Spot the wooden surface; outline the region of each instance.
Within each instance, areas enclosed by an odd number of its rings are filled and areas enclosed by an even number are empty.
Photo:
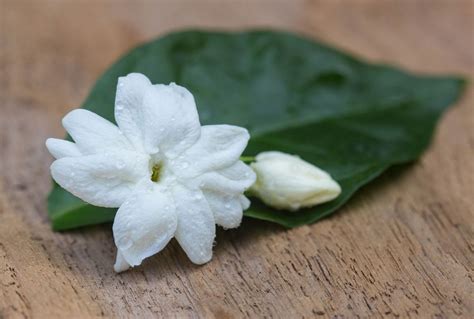
[[[45,198],[50,186],[49,167],[52,160],[43,146],[46,138],[63,136],[60,120],[67,111],[79,105],[100,73],[129,48],[168,31],[189,26],[206,26],[236,29],[257,26],[268,26],[295,31],[321,39],[375,61],[390,62],[414,71],[460,73],[472,78],[474,74],[474,2],[468,0],[398,1],[377,0],[315,1],[137,1],[38,1],[0,0],[0,318],[175,317],[237,318],[246,317],[303,318],[406,317],[435,318],[474,318],[473,226],[474,188],[474,92],[472,83],[461,102],[445,114],[438,128],[432,147],[417,163],[385,174],[380,180],[365,189],[337,214],[316,224],[289,230],[264,222],[246,220],[238,230],[218,232],[214,259],[208,265],[196,266],[190,263],[175,241],[135,270],[118,275],[112,271],[115,253],[110,224],[64,233],[53,233],[48,223]]]

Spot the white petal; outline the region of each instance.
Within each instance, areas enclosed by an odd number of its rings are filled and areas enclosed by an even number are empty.
[[[192,191],[180,186],[176,186],[173,190],[173,194],[177,210],[178,218],[178,226],[176,232],[175,237],[191,261],[196,264],[202,264],[208,262],[212,257],[212,248],[215,235],[215,223],[213,215],[208,204],[201,191],[198,190]]]
[[[239,197],[241,205],[243,210],[245,210],[249,208],[251,203],[249,199],[246,196],[242,195]]]
[[[189,181],[190,184],[197,185],[202,189],[216,191],[234,195],[241,194],[255,183],[256,175],[252,169],[241,161],[237,161],[232,165],[221,170],[208,172]]]
[[[149,161],[148,157],[140,154],[126,151],[110,153],[73,157],[65,157],[54,161],[51,167],[51,174],[55,181],[62,187],[74,195],[91,204],[104,207],[119,207],[135,186],[136,182],[143,178],[147,178],[149,174]]]
[[[242,195],[231,196],[224,193],[217,192],[213,191],[203,191],[205,196],[214,215],[215,221],[217,224],[227,229],[230,228],[235,228],[239,226],[241,222],[243,215],[243,209],[248,208],[249,200]]]
[[[120,250],[117,250],[117,252],[116,261],[114,265],[114,269],[117,273],[125,271],[129,269],[130,267],[130,266],[124,258]]]
[[[138,73],[131,73],[124,77],[119,78],[117,87],[115,103],[115,119],[120,129],[133,145],[139,150],[144,151],[142,136],[141,125],[143,121],[141,117],[141,110],[145,93],[148,88],[152,86],[151,82],[145,75]]]
[[[168,193],[162,190],[158,191],[157,190],[151,191],[146,190],[135,193],[128,198],[120,207],[115,218],[113,226],[113,231],[115,243],[121,254],[128,264],[132,266],[136,266],[141,264],[142,260],[155,254],[162,250],[173,236],[177,226],[177,220],[172,196]]]
[[[71,136],[82,154],[86,155],[99,153],[105,150],[133,150],[133,148],[129,142],[115,125],[105,119],[94,113],[84,109],[76,109],[67,114],[62,121],[64,127]]]
[[[145,94],[141,111],[141,127],[146,151],[151,154],[156,153],[158,149],[162,152],[169,158],[174,158],[192,145],[198,140],[201,129],[194,99],[191,93],[184,88],[172,83],[169,85],[156,85],[149,87]]]
[[[72,157],[81,156],[81,153],[77,147],[75,143],[65,140],[53,138],[50,138],[46,140],[46,146],[51,155],[57,159],[59,159],[63,157]]]
[[[233,164],[218,171],[220,172],[223,176],[231,180],[238,181],[246,185],[246,189],[254,183],[256,179],[256,175],[252,168],[239,160]]]
[[[174,161],[173,166],[175,173],[183,177],[192,178],[209,171],[219,170],[234,164],[239,158],[246,146],[249,139],[249,134],[247,130],[238,126],[224,125],[210,125],[202,127],[200,139],[195,144]]]

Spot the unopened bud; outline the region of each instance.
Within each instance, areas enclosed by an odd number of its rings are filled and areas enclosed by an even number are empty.
[[[261,153],[256,156],[256,161],[250,165],[257,175],[257,179],[254,185],[250,188],[250,192],[259,198],[266,204],[275,208],[294,211],[304,207],[308,207],[330,201],[336,198],[341,193],[341,188],[337,182],[333,180],[328,173],[309,163],[296,156],[274,151]]]

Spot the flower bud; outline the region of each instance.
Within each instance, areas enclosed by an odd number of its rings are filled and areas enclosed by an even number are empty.
[[[341,193],[341,188],[337,182],[333,180],[328,173],[309,163],[296,156],[291,155],[280,152],[272,151],[258,154],[255,162],[250,165],[257,175],[257,179],[254,185],[249,190],[251,194],[256,196],[261,199],[264,203],[275,208],[295,211],[303,207],[308,207],[327,202],[336,198]]]

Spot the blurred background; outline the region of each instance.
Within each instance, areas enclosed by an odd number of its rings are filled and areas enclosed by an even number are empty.
[[[192,267],[175,243],[136,271],[117,276],[111,270],[115,253],[109,224],[61,234],[50,231],[45,199],[50,187],[49,166],[52,160],[44,146],[45,138],[64,136],[59,120],[71,109],[79,106],[100,74],[126,51],[141,43],[171,31],[192,28],[231,29],[272,28],[300,33],[353,53],[371,61],[395,64],[409,70],[426,73],[456,73],[472,79],[474,72],[474,2],[470,0],[186,0],[0,0],[0,318],[129,317],[150,317],[163,316],[232,318],[269,316],[286,318],[315,317],[472,317],[474,313],[472,301],[472,259],[473,181],[474,117],[472,84],[461,102],[447,113],[438,128],[433,146],[408,175],[387,176],[353,201],[342,212],[317,224],[286,231],[263,222],[248,221],[238,230],[218,234],[216,256],[212,263],[203,267]]]
[[[260,27],[273,28],[298,32],[350,51],[373,61],[383,61],[397,64],[409,69],[425,72],[471,72],[473,63],[473,2],[469,0],[427,0],[423,1],[405,0],[342,0],[254,0],[195,0],[160,0],[117,1],[105,0],[39,0],[35,1],[15,0],[0,0],[2,72],[16,75],[1,79],[3,90],[9,89],[9,98],[17,97],[37,99],[50,110],[55,107],[76,106],[83,100],[89,88],[104,69],[129,49],[140,43],[162,35],[170,31],[191,28],[243,29]]]

